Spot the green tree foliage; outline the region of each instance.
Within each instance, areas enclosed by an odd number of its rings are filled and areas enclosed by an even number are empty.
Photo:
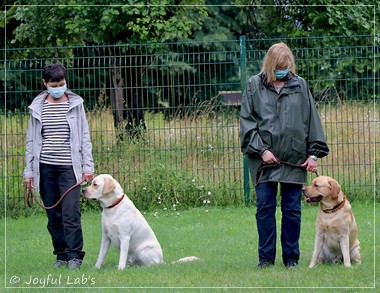
[[[201,17],[194,17],[198,14],[203,15],[206,11],[201,1],[155,0],[151,1],[131,0],[116,0],[112,1],[94,0],[52,0],[48,1],[49,5],[37,5],[42,2],[38,0],[18,0],[8,9],[6,22],[17,21],[18,25],[15,29],[11,42],[15,46],[20,45],[24,47],[39,46],[74,46],[94,44],[143,43],[150,42],[182,41],[188,37],[193,26],[200,25]],[[201,5],[191,6],[195,2]]]
[[[206,15],[206,11],[202,1],[194,0],[126,0],[115,0],[111,1],[95,0],[50,0],[48,5],[42,5],[40,0],[15,0],[3,15],[5,24],[14,24],[12,35],[8,34],[7,47],[20,47],[24,48],[43,47],[48,49],[33,51],[41,54],[51,62],[54,58],[72,57],[74,51],[69,47],[104,44],[117,44],[156,43],[182,41],[186,40],[195,26],[201,26],[203,18],[198,16]],[[110,98],[115,120],[115,127],[127,118],[127,127],[138,127],[143,117],[141,113],[134,113],[128,110],[132,105],[141,109],[141,93],[131,90],[124,92],[127,76],[131,77],[129,81],[137,89],[141,84],[141,75],[123,69],[132,67],[130,62],[134,62],[133,66],[142,68],[139,73],[152,62],[152,58],[136,61],[131,59],[110,58],[109,74],[111,82]],[[137,47],[128,47],[123,53],[128,56],[139,54]],[[18,56],[9,56],[13,58],[21,58],[30,57],[31,51],[17,51]],[[107,51],[98,51],[99,55],[115,56],[110,47]]]
[[[250,38],[283,38],[291,45],[292,38],[305,37],[304,47],[315,48],[334,47],[339,46],[340,39],[329,38],[328,44],[321,37],[321,41],[308,42],[306,37],[325,36],[350,36],[374,34],[379,25],[374,21],[380,17],[374,0],[352,0],[347,4],[336,0],[222,0],[216,5],[214,0],[44,0],[3,0],[0,8],[5,12],[0,15],[0,27],[6,28],[5,33],[0,36],[1,47],[24,49],[8,52],[7,58],[29,60],[21,66],[35,66],[40,68],[42,64],[34,64],[32,53],[42,57],[48,62],[65,59],[75,63],[73,48],[77,46],[93,46],[109,44],[113,45],[172,42],[184,42],[182,46],[149,46],[150,51],[143,53],[150,56],[144,59],[124,59],[112,58],[115,54],[129,56],[141,54],[138,46],[119,47],[95,49],[93,54],[101,57],[110,56],[108,77],[101,78],[109,81],[112,108],[118,110],[114,113],[116,125],[130,114],[125,108],[134,106],[141,108],[138,103],[141,92],[122,92],[116,89],[126,88],[126,76],[133,76],[127,81],[137,87],[159,84],[169,90],[161,95],[163,104],[175,107],[175,103],[186,103],[185,99],[179,102],[174,93],[179,91],[181,80],[188,79],[195,70],[204,70],[206,77],[209,67],[195,69],[192,64],[175,55],[183,48],[189,52],[201,52],[208,49],[217,52],[238,50],[237,43],[221,41],[238,39],[242,34]],[[340,52],[313,56],[314,52],[323,52],[323,50],[310,51],[309,56],[298,66],[303,76],[311,80],[317,80],[318,87],[316,91],[322,93],[339,84],[339,80],[369,76],[378,70],[371,59],[364,60],[358,64],[354,64]],[[16,88],[31,88],[16,71],[9,72],[7,78],[20,84]],[[151,77],[143,76],[144,68],[157,68],[156,80],[147,80]],[[352,44],[367,45],[374,39],[353,37]],[[219,68],[214,68],[227,80],[233,80],[237,78]],[[267,43],[254,43],[255,48],[264,51],[268,49]],[[170,58],[156,58],[154,52],[165,51]],[[142,68],[138,73],[121,70],[121,68]],[[186,90],[188,94],[187,101],[194,97],[194,93]],[[26,49],[32,47],[47,48],[33,51]],[[93,64],[81,64],[80,67],[90,68]],[[212,84],[213,80],[193,81]],[[305,74],[307,67],[313,76]],[[233,60],[237,68],[240,60]],[[169,71],[170,78],[162,78]],[[211,40],[219,41],[215,42],[196,43]],[[372,55],[363,51],[363,56]],[[100,83],[99,88],[105,87]],[[328,79],[324,78],[327,73]]]
[[[195,26],[192,34],[190,38],[196,41],[219,40],[217,41],[230,40],[235,40],[240,36],[249,33],[247,25],[248,20],[240,14],[241,8],[231,4],[231,0],[222,1],[218,1],[218,5],[212,5],[216,2],[212,0],[206,0],[207,10],[207,15],[203,15],[203,25],[200,27]]]
[[[250,32],[249,37],[262,39],[279,38],[285,41],[294,51],[297,56],[297,47],[301,43],[294,39],[304,38],[302,48],[309,48],[307,55],[300,56],[301,61],[297,62],[299,74],[313,82],[313,91],[318,98],[334,99],[340,94],[343,98],[356,99],[374,97],[373,79],[368,78],[379,72],[379,66],[374,63],[376,52],[375,48],[379,41],[377,33],[380,25],[374,19],[379,19],[380,13],[376,1],[370,0],[353,0],[349,1],[323,0],[235,0],[234,4],[240,6],[244,14],[248,16],[248,25]],[[347,92],[346,88],[357,89],[360,82],[367,83],[365,87],[366,96],[355,91]],[[352,59],[349,52],[342,47],[352,47],[357,57]],[[267,47],[260,47],[263,43],[255,42],[255,47],[266,51]],[[352,37],[347,41],[343,42],[341,36]],[[334,51],[322,49],[323,48],[338,48]],[[362,54],[363,58],[358,62],[358,54]],[[336,36],[336,38],[324,38],[327,36]],[[364,58],[364,56],[373,56],[373,58]],[[318,37],[313,39],[309,37]],[[370,35],[374,37],[366,37]]]
[[[344,2],[339,0],[258,0],[254,1],[250,0],[235,0],[234,4],[240,6],[244,12],[249,16],[249,26],[253,36],[286,37],[321,36],[329,36],[333,35],[348,36],[362,34],[375,34],[375,29],[379,28],[375,21],[375,12],[379,16],[379,11],[376,7],[376,2],[371,0],[353,0]]]

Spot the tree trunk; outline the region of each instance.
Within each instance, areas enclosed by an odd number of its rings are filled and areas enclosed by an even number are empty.
[[[112,82],[111,95],[111,106],[114,119],[114,125],[116,129],[118,129],[121,122],[122,123],[124,119],[124,112],[125,110],[124,105],[125,103],[123,91],[124,84],[124,80],[121,74],[120,70],[117,66],[115,61],[114,66],[111,70],[111,78]]]

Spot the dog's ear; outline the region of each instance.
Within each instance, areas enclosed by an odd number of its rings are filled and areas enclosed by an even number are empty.
[[[103,194],[107,194],[113,191],[115,188],[116,187],[115,182],[112,178],[106,178],[104,184],[103,190]]]
[[[331,187],[331,197],[334,199],[338,198],[338,196],[341,190],[341,188],[337,181],[333,180],[329,180],[329,183]]]

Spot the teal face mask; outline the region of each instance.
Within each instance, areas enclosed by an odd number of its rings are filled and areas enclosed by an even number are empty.
[[[286,77],[289,72],[289,69],[284,69],[286,70],[275,70],[275,74],[278,79],[282,79]]]

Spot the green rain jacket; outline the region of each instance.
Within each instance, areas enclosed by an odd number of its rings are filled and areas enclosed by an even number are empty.
[[[266,84],[266,79],[264,75],[260,74],[251,77],[247,82],[245,90],[242,97],[240,117],[240,128],[241,150],[247,156],[252,178],[256,185],[257,173],[263,162],[261,156],[265,150],[269,150],[281,161],[292,164],[303,164],[311,154],[321,158],[329,153],[323,128],[310,91],[305,80],[297,75],[290,74],[279,94],[273,86]],[[261,174],[260,183],[269,181],[286,183],[305,184],[307,179],[307,169],[284,164],[280,164],[269,168],[265,168]]]

